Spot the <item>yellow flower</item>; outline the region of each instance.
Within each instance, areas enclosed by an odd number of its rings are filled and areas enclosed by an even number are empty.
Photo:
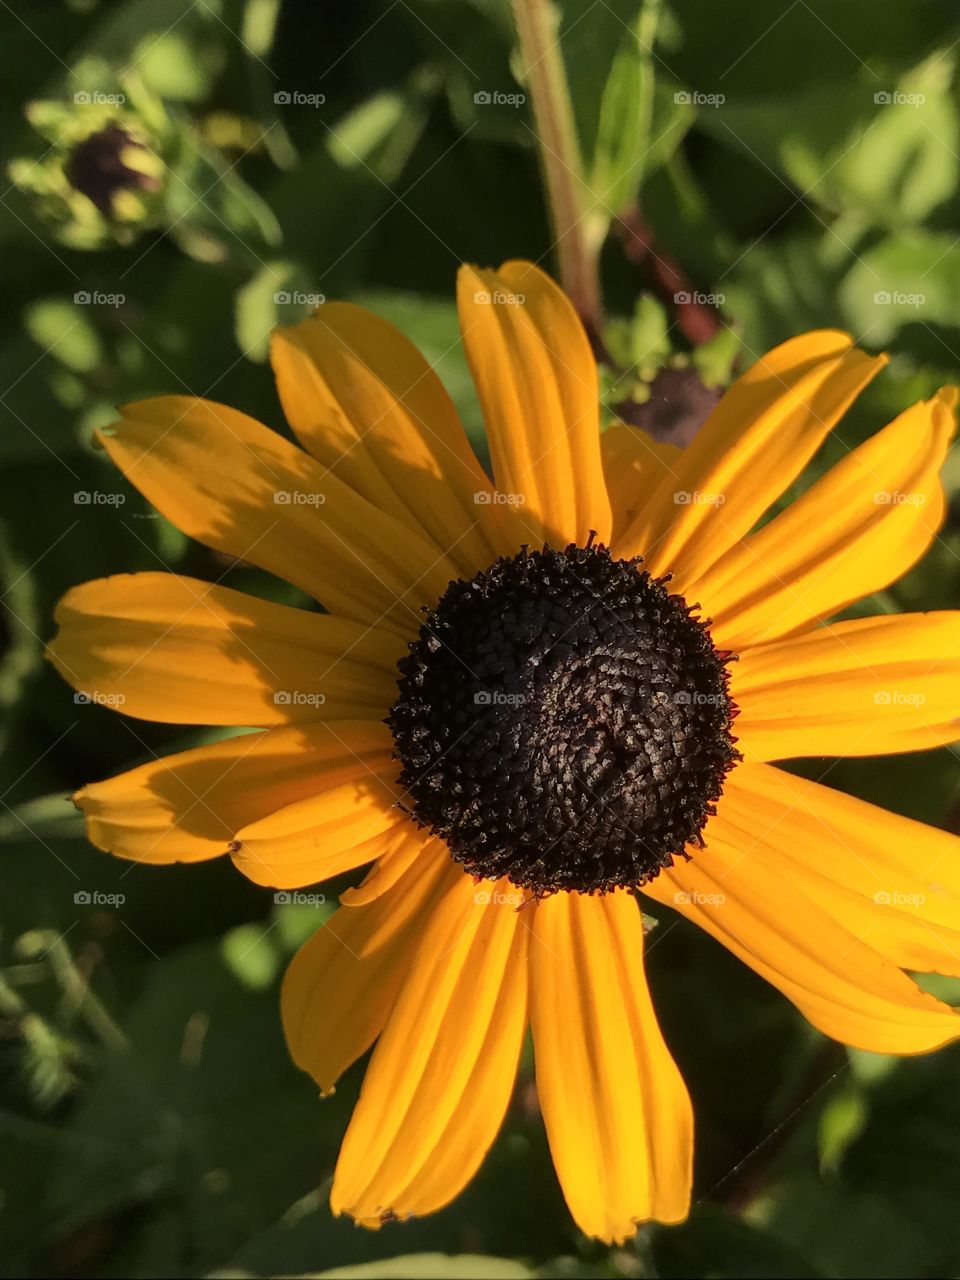
[[[129,479],[186,534],[301,587],[330,612],[296,610],[175,574],[146,573],[90,582],[64,597],[50,656],[68,680],[136,717],[182,724],[261,727],[85,787],[78,796],[93,844],[118,856],[157,864],[229,855],[254,882],[287,890],[370,864],[367,876],[291,962],[282,997],[291,1055],[325,1090],[376,1041],[336,1170],[331,1207],[369,1225],[445,1206],[473,1176],[503,1119],[528,1023],[532,1028],[539,1096],[554,1163],[572,1214],[585,1233],[619,1243],[643,1220],[680,1221],[689,1209],[692,1143],[691,1103],[658,1027],[644,976],[642,918],[635,889],[691,918],[777,987],[826,1035],[873,1052],[924,1053],[958,1036],[959,1015],[915,985],[907,970],[960,975],[960,863],[956,838],[773,767],[782,758],[879,754],[932,747],[958,738],[960,612],[826,621],[851,602],[894,581],[928,548],[944,515],[938,473],[954,429],[954,389],[913,407],[852,452],[773,519],[756,526],[882,364],[835,331],[810,332],[763,356],[728,392],[684,452],[621,425],[599,434],[596,366],[582,328],[562,292],[530,263],[509,262],[495,272],[463,268],[459,296],[463,340],[486,420],[496,489],[479,466],[437,375],[396,329],[350,304],[332,304],[274,338],[273,358],[282,406],[303,450],[234,409],[182,396],[130,404],[101,443]]]

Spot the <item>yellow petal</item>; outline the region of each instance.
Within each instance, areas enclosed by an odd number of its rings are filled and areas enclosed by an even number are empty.
[[[960,837],[900,816],[843,793],[763,764],[739,767],[729,779],[722,802],[724,821],[744,834],[745,860],[760,860],[769,873],[798,886],[806,898],[900,968],[960,976]]]
[[[376,838],[381,845],[376,854],[376,860],[361,885],[344,890],[339,901],[345,906],[356,907],[366,905],[388,892],[415,862],[426,855],[450,857],[447,847],[439,838],[431,837],[411,823],[404,823]]]
[[[385,1216],[430,1213],[452,1200],[473,1175],[497,1133],[513,1087],[526,1021],[526,964],[527,932],[508,883],[477,884],[458,867],[451,866],[443,895],[434,908],[390,1018],[372,1058],[337,1164],[331,1198],[332,1210],[374,1225]]]
[[[283,982],[281,1004],[284,1030],[290,1053],[296,1064],[315,1079],[324,1093],[330,1092],[343,1071],[370,1047],[383,1028],[406,973],[415,943],[451,861],[430,850],[396,882],[391,891],[359,910],[340,909],[300,948],[289,966]]]
[[[261,733],[245,734],[153,761],[113,778],[84,787],[73,798],[85,815],[88,837],[97,848],[124,858],[153,863],[202,860],[224,854],[235,832],[255,820],[343,781],[345,762],[341,743],[323,724],[275,727]],[[355,744],[368,752],[371,764],[387,764],[390,748],[386,726],[373,724],[352,735]],[[345,721],[336,725],[341,736],[353,728]],[[345,766],[352,770],[357,764],[351,756]]]
[[[956,389],[948,387],[930,400],[917,404],[842,460],[777,517],[730,552],[691,590],[714,619],[713,634],[723,646],[736,648],[785,635],[830,617],[851,602],[894,582],[922,556],[941,525],[945,508],[939,473],[955,430]]]
[[[641,428],[618,424],[608,428],[601,436],[601,449],[605,479],[612,509],[615,541],[623,534],[656,488],[667,475],[675,475],[682,450],[674,445],[659,442]]]
[[[298,325],[275,330],[271,351],[278,389],[287,419],[304,445],[332,473],[379,509],[430,538],[439,555],[446,555],[469,577],[496,558],[497,548],[485,535],[485,522],[497,509],[483,500],[492,489],[470,446],[450,397],[426,360],[392,324],[356,305],[332,302]]]
[[[399,823],[410,823],[396,804],[401,795],[395,780],[397,767],[392,757],[392,740],[384,724],[337,722],[325,726],[330,736],[332,757],[339,762],[336,784],[294,802],[237,830],[230,852],[236,866],[255,883],[283,889],[304,887],[358,866],[370,859],[369,841]]]
[[[89,699],[129,715],[165,723],[258,726],[306,720],[381,717],[395,695],[396,662],[403,649],[395,635],[354,622],[265,602],[240,592],[172,574],[148,572],[91,581],[69,591],[57,606],[55,618],[59,628],[47,655],[70,684]]]
[[[363,622],[389,626],[404,634],[418,624],[421,604],[437,599],[457,572],[429,542],[369,504],[303,451],[243,413],[212,402],[175,395],[125,405],[120,422],[96,436],[111,457],[150,502],[186,534],[219,551],[253,563],[310,593],[336,614]]]
[[[960,1016],[924,991],[864,939],[846,928],[842,912],[825,910],[804,892],[802,878],[783,874],[783,868],[765,855],[766,842],[776,831],[765,818],[754,821],[748,834],[726,820],[723,800],[716,817],[707,822],[706,849],[694,852],[690,863],[678,863],[643,889],[646,894],[671,906],[699,925],[794,1002],[816,1028],[845,1044],[875,1052],[906,1054],[929,1052],[960,1035]],[[808,855],[830,857],[830,846],[825,842]],[[779,809],[780,820],[786,820],[786,810]]]
[[[839,622],[795,638],[749,648],[731,668],[731,692],[741,711],[736,727],[740,747],[748,759],[765,760],[809,756],[861,756],[926,749],[960,740],[960,611],[927,614],[883,616]]]
[[[642,963],[643,940],[640,910],[632,896],[622,891],[597,897],[560,893],[537,904],[531,943],[531,1014],[536,1060],[537,1086],[553,1159],[571,1213],[584,1233],[614,1244],[633,1236],[638,1222],[650,1219],[671,1222],[683,1220],[689,1209],[693,1141],[691,1105],[682,1079],[666,1047],[649,996]]]
[[[601,542],[610,544],[611,518],[600,456],[598,383],[596,365],[586,333],[570,302],[555,283],[530,262],[510,261],[496,271],[464,266],[458,276],[458,303],[463,340],[486,423],[497,489],[514,503],[507,507],[518,527],[512,535],[516,544],[548,542],[560,549],[572,541],[584,543],[593,529]]]
[[[885,357],[872,358],[854,349],[848,335],[833,331],[815,331],[784,343],[757,361],[725,394],[670,473],[666,475],[617,544],[619,556],[644,555],[652,574],[673,573],[677,590],[684,591],[750,531],[762,514],[793,481],[861,390],[885,364]]]

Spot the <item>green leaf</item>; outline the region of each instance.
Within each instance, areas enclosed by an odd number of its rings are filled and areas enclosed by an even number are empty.
[[[175,1208],[184,1250],[176,1268],[177,1274],[201,1273],[229,1257],[239,1241],[270,1224],[317,1179],[317,1149],[332,1153],[328,1126],[344,1124],[336,1109],[319,1105],[313,1084],[290,1063],[279,1029],[277,990],[254,990],[234,973],[244,936],[236,931],[224,949],[234,953],[232,964],[225,963],[220,943],[197,944],[152,962],[147,985],[124,1024],[131,1050],[110,1056],[70,1120],[68,1134],[74,1155],[59,1165],[48,1190],[48,1221],[54,1235],[71,1232],[135,1204]]]
[[[299,274],[297,264],[286,260],[273,260],[264,264],[237,293],[235,307],[235,330],[237,344],[249,359],[259,363],[265,362],[268,356],[270,333],[281,319],[292,320],[297,316],[281,316],[281,309],[285,300],[291,297],[294,291],[288,288]]]
[[[170,233],[187,252],[203,261],[218,261],[231,256],[254,267],[262,262],[258,251],[277,247],[284,238],[280,225],[268,202],[244,180],[237,164],[227,160],[186,131],[181,137],[178,153],[169,159],[165,203],[165,211]]]
[[[835,307],[833,283],[840,273],[825,261],[821,241],[815,235],[803,234],[775,241],[772,237],[738,256],[727,273],[718,282],[717,289],[724,312],[733,319],[742,335],[749,362],[757,355],[803,330],[820,326]]]
[[[282,958],[269,935],[269,929],[259,924],[246,924],[238,926],[227,933],[222,941],[222,952],[224,960],[231,972],[235,974],[245,986],[254,991],[267,989],[277,977],[282,962]]]
[[[853,211],[880,225],[909,225],[921,221],[956,189],[959,165],[957,111],[950,87],[953,71],[953,59],[938,55],[903,79],[900,85],[874,92],[875,113],[865,128],[839,139],[826,155],[805,149],[802,143],[784,145],[784,157],[789,175],[805,190],[830,207]]]
[[[21,563],[10,547],[6,530],[0,524],[0,598],[3,602],[2,621],[7,634],[0,648],[0,710],[3,714],[0,723],[0,750],[6,745],[12,710],[16,705],[26,683],[39,664],[41,651],[37,630],[41,625],[38,613],[34,575],[31,566]],[[9,811],[9,820],[16,821],[22,833],[23,827],[16,817],[14,809]]]
[[[798,1249],[811,1257],[820,1274],[831,1276],[873,1276],[904,1277],[919,1274],[914,1268],[924,1269],[931,1243],[919,1224],[912,1222],[890,1191],[880,1193],[834,1180],[825,1183],[810,1173],[795,1174],[772,1186],[755,1207],[752,1215],[762,1219],[763,1227],[786,1249]]]
[[[606,208],[618,213],[632,202],[646,178],[671,157],[694,120],[694,110],[672,82],[666,83],[657,78],[653,49],[660,11],[658,0],[646,0],[633,28],[623,36],[604,86],[593,153],[585,158],[590,189]]]
[[[847,1052],[850,1063],[851,1075],[860,1086],[873,1086],[887,1078],[902,1061],[894,1055],[876,1053],[852,1048],[848,1048]]]
[[[0,812],[0,843],[7,841],[21,841],[28,832],[38,840],[82,838],[84,827],[82,815],[65,794],[53,793],[7,808]]]
[[[936,324],[960,329],[960,243],[953,234],[942,235],[921,231],[913,231],[885,238],[861,254],[842,281],[839,296],[850,325],[859,333],[868,333],[872,344],[884,344],[892,340],[902,327],[912,324]]]
[[[79,290],[73,303],[65,298],[49,298],[36,301],[29,308],[24,319],[24,329],[45,353],[74,373],[90,373],[103,359],[102,343],[92,322],[89,306],[84,305],[90,295]]]
[[[837,1173],[848,1149],[864,1130],[869,1117],[869,1102],[862,1092],[853,1085],[832,1095],[825,1105],[820,1117],[818,1138],[820,1169],[823,1174]]]
[[[332,156],[346,170],[361,166],[388,185],[395,182],[420,138],[427,120],[429,106],[437,86],[435,77],[424,73],[409,88],[401,92],[385,92],[372,96],[334,125],[328,142]]]
[[[777,99],[733,100],[699,114],[698,125],[727,147],[740,148],[752,160],[777,172],[800,191],[805,202],[813,200],[834,213],[855,214],[865,221],[888,227],[909,226],[921,221],[956,189],[959,164],[957,112],[950,89],[953,67],[951,58],[938,54],[893,85],[855,76],[830,83],[819,79]]]

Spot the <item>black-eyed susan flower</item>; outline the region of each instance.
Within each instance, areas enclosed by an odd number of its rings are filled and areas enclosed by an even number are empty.
[[[773,519],[761,520],[882,364],[835,331],[807,333],[761,358],[725,395],[684,452],[621,425],[599,435],[596,367],[584,332],[562,292],[532,265],[510,261],[497,272],[462,269],[459,295],[463,339],[487,425],[494,481],[481,469],[436,373],[394,328],[352,305],[332,304],[274,339],[279,398],[302,449],[232,408],[181,396],[129,405],[101,443],[129,479],[186,534],[288,580],[329,611],[296,610],[175,574],[143,573],[80,585],[61,602],[51,658],[75,688],[110,695],[126,714],[165,722],[261,728],[145,765],[78,793],[92,843],[121,857],[159,864],[228,855],[256,883],[287,889],[363,866],[370,870],[293,960],[283,988],[283,1018],[293,1059],[327,1092],[350,1063],[375,1046],[335,1172],[331,1207],[368,1225],[445,1206],[474,1174],[503,1120],[528,1025],[532,1028],[539,1099],[556,1169],[573,1216],[587,1234],[622,1242],[642,1219],[682,1220],[690,1199],[692,1119],[687,1091],[660,1032],[644,976],[640,892],[687,915],[781,990],[824,1034],[870,1051],[927,1052],[960,1034],[958,1013],[919,988],[909,970],[960,975],[960,862],[956,838],[776,768],[773,760],[902,752],[955,740],[960,669],[960,612],[829,620],[851,602],[895,580],[929,547],[944,514],[938,473],[954,429],[954,390],[917,404],[849,454]]]
[[[130,76],[114,92],[78,91],[71,102],[35,101],[27,106],[27,119],[47,145],[40,156],[14,158],[8,168],[13,184],[32,197],[33,212],[39,223],[72,249],[97,249],[113,243],[130,243],[141,233],[165,222],[169,165],[183,149],[181,130],[136,76]]]

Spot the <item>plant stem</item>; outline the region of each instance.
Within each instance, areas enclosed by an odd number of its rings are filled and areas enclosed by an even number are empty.
[[[600,245],[596,236],[589,235],[589,193],[583,177],[582,160],[553,7],[550,0],[513,0],[513,9],[525,73],[532,103],[561,283],[591,334],[598,336],[602,318],[598,264]]]

